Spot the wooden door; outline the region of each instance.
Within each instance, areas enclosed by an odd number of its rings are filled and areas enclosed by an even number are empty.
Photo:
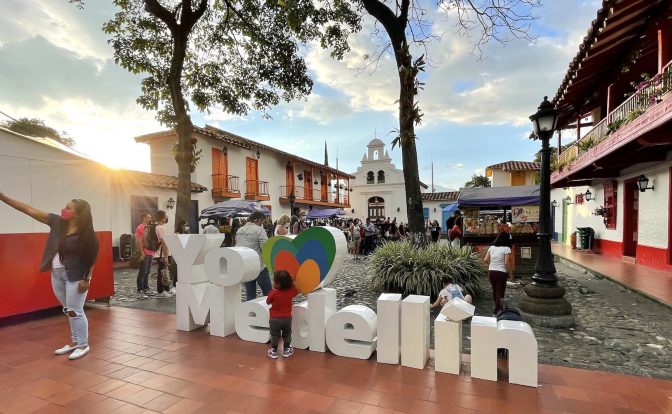
[[[304,198],[307,200],[312,200],[313,196],[313,187],[312,172],[309,170],[304,170],[304,181],[305,179]]]
[[[563,199],[562,208],[562,231],[561,240],[563,244],[567,244],[569,240],[568,235],[568,209],[569,207],[567,199]]]
[[[286,167],[286,185],[287,189],[285,195],[288,196],[293,193],[294,193],[295,189],[294,188],[295,184],[294,179],[294,170],[293,166],[289,165],[287,166]]]
[[[228,165],[227,154],[223,151],[216,148],[212,148],[212,165],[213,187],[213,191],[228,191],[228,183],[227,179],[228,171]]]
[[[154,217],[156,212],[159,210],[158,205],[158,197],[144,196],[131,196],[131,227],[130,234],[134,234],[135,230],[142,220],[142,216],[146,213],[150,213]]]
[[[327,182],[327,176],[323,174],[322,173],[320,177],[321,183],[321,200],[324,201],[329,201],[328,195],[329,197]]]
[[[639,191],[636,180],[635,179],[624,182],[624,206],[623,217],[624,221],[623,234],[623,255],[625,256],[636,257],[637,246],[638,242],[638,207]]]
[[[250,195],[257,195],[258,190],[258,160],[248,157],[246,159],[246,193]]]

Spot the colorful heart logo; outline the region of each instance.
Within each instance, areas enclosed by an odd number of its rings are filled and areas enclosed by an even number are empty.
[[[331,282],[335,277],[337,271],[341,266],[347,252],[347,244],[345,236],[341,230],[331,227],[311,227],[297,236],[276,236],[269,239],[264,245],[262,252],[262,259],[271,274],[276,270],[287,270],[295,281],[295,285],[301,293],[309,293]]]

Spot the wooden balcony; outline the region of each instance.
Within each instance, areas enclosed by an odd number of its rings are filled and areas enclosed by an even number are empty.
[[[213,174],[212,177],[213,186],[212,187],[212,195],[213,199],[230,198],[238,198],[241,196],[239,188],[239,177],[237,176],[220,174]]]
[[[648,81],[639,85],[638,90],[618,107],[599,122],[586,134],[559,155],[556,171],[551,176],[552,187],[563,187],[584,184],[592,179],[618,176],[618,170],[637,163],[655,161],[665,154],[663,147],[672,144],[672,138],[668,132],[662,133],[663,129],[669,129],[672,118],[672,61],[661,72]]]
[[[294,186],[293,189],[289,186],[280,186],[281,195],[279,200],[281,204],[288,204],[289,202],[288,196],[293,192],[295,196],[295,204],[307,204],[324,206],[336,208],[350,208],[349,197],[349,193],[344,190],[338,190],[343,193],[336,195],[331,189],[325,194],[318,190],[305,189],[304,187]]]
[[[246,191],[245,198],[247,200],[266,201],[270,200],[270,196],[268,191],[269,187],[269,183],[265,181],[251,180],[246,180],[245,184]]]

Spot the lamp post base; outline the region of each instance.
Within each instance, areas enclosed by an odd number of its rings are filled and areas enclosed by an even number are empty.
[[[571,304],[564,298],[565,288],[560,286],[545,287],[536,285],[532,283],[524,287],[524,294],[520,301],[519,307],[521,311],[521,315],[525,321],[532,325],[555,328],[564,328],[574,326],[574,320]]]

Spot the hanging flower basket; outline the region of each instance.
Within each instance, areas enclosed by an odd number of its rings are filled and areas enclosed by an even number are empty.
[[[598,216],[607,217],[609,213],[609,208],[602,206],[600,206],[594,210],[593,215]]]

